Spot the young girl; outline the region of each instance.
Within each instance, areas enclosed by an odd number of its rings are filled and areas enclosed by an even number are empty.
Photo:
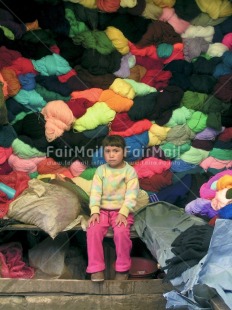
[[[109,227],[112,226],[114,233],[114,240],[116,251],[116,261],[115,266],[116,274],[115,279],[120,280],[127,280],[131,263],[130,253],[132,248],[132,243],[130,237],[130,228],[134,221],[133,216],[133,208],[135,207],[139,189],[139,184],[137,175],[133,167],[124,161],[124,157],[126,149],[125,140],[120,136],[114,135],[106,137],[103,141],[104,158],[107,163],[98,167],[94,176],[91,189],[90,202],[91,216],[88,223],[87,236],[87,241],[88,261],[87,272],[91,274],[91,281],[104,281],[104,275],[105,265],[103,247],[103,239],[107,232]]]

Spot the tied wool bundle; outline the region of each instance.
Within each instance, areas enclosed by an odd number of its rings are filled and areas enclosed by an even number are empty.
[[[21,158],[14,154],[11,154],[8,160],[9,165],[11,166],[14,171],[17,171],[29,173],[36,172],[38,163],[44,159],[46,157],[38,157],[34,158],[26,159]]]
[[[190,23],[182,19],[177,16],[174,9],[172,8],[164,7],[163,10],[162,14],[159,19],[160,20],[166,22],[167,22],[171,25],[172,25],[175,31],[180,34],[185,32],[186,30],[190,25]]]
[[[1,73],[0,74],[0,83],[1,93],[3,93],[3,95],[5,98],[8,97],[8,92],[7,83],[4,79]],[[1,95],[2,97],[2,94]]]
[[[168,8],[170,8],[174,6],[176,1],[177,0],[153,0],[153,3],[158,6],[162,8],[170,7]]]
[[[78,176],[85,171],[87,167],[82,163],[79,161],[77,160],[73,162],[70,166],[70,170],[73,176],[76,177]]]
[[[158,20],[162,13],[162,8],[158,6],[153,3],[146,2],[145,0],[139,1],[142,2],[143,2],[143,7],[141,4],[140,7],[140,12],[137,8],[136,13],[138,12],[139,14],[136,15],[141,15],[146,19],[156,20]]]
[[[210,56],[213,57],[219,57],[223,56],[224,53],[229,50],[229,48],[223,44],[221,43],[212,43],[214,44],[210,44],[208,49],[206,53]]]
[[[103,31],[93,30],[95,31],[83,31],[79,33],[75,36],[73,38],[73,42],[78,45],[80,45],[81,44],[84,48],[89,49],[96,49],[100,54],[107,55],[114,51],[114,46],[111,41],[107,34]]]
[[[120,0],[97,0],[96,3],[98,9],[104,12],[111,13],[116,12],[120,7]]]
[[[68,131],[71,127],[71,126],[74,121],[74,117],[72,112],[65,102],[61,100],[55,100],[47,103],[47,105],[43,108],[41,112],[44,116],[45,122],[46,120],[45,129],[45,134],[48,141],[50,142],[61,136],[64,132],[64,131]]]
[[[223,39],[221,43],[228,47],[230,51],[231,49],[232,51],[232,32],[231,32],[227,34],[223,37]]]
[[[186,38],[193,38],[200,37],[204,38],[207,42],[212,42],[213,37],[214,33],[214,27],[210,26],[204,27],[200,26],[196,26],[190,25],[186,30],[185,32],[181,34],[181,36],[183,39]]]
[[[226,175],[222,176],[217,182],[217,186],[216,184],[217,190],[221,190],[225,188],[232,188],[232,176],[230,175]],[[227,198],[229,198],[228,196]],[[232,200],[232,197],[231,198]]]
[[[105,31],[105,32],[107,36],[111,41],[113,45],[122,55],[125,55],[130,52],[129,51],[128,39],[126,38],[120,30],[112,26],[108,26]]]
[[[3,125],[8,123],[8,113],[5,101],[3,88],[4,88],[3,84],[0,80],[0,125]]]
[[[18,79],[14,70],[9,68],[4,68],[1,70],[1,74],[3,78],[7,85],[7,90],[8,96],[14,96],[19,92],[20,88],[21,88],[20,83]]]
[[[44,159],[40,161],[37,165],[37,170],[39,174],[60,174],[65,176],[69,178],[71,178],[74,176],[71,172],[69,168],[61,166],[60,164],[53,159],[51,158],[44,158]]]
[[[0,146],[7,148],[12,146],[13,141],[17,138],[17,134],[14,129],[11,125],[7,125],[3,126],[0,126]]]
[[[1,166],[4,162],[5,163],[12,153],[13,149],[12,151],[12,147],[7,148],[1,147],[0,148],[0,164]]]

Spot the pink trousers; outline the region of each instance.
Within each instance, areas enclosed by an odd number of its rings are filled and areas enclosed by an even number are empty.
[[[105,264],[103,246],[103,239],[107,233],[109,227],[112,226],[114,233],[114,240],[116,252],[115,270],[119,272],[123,272],[129,270],[131,266],[131,259],[130,255],[132,247],[132,242],[130,238],[130,228],[134,221],[134,218],[132,214],[129,214],[127,221],[127,227],[123,224],[116,226],[115,221],[119,211],[112,211],[100,210],[100,223],[95,222],[95,225],[91,225],[87,230],[87,242],[88,260],[87,273],[93,273],[105,270]]]

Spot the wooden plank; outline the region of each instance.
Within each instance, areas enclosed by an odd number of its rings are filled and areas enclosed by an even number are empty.
[[[107,310],[111,309],[124,310],[144,310],[142,309],[151,310],[161,310],[165,309],[166,300],[160,295],[148,295],[150,294],[143,295],[137,294],[139,295],[134,295],[100,296],[91,296],[87,295],[81,296],[41,296],[9,297],[0,297],[0,302],[2,309],[13,310],[21,310],[25,309],[30,310],[64,310],[62,309],[74,310],[78,309],[85,310]]]
[[[131,280],[122,281],[106,280],[102,283],[94,283],[89,280],[77,280],[55,279],[50,280],[46,279],[1,279],[0,282],[1,290],[0,295],[5,295],[9,294],[20,295],[30,293],[54,293],[71,294],[104,295],[120,295],[143,294],[162,294],[169,291],[173,288],[170,284],[164,283],[159,279]]]
[[[15,231],[17,230],[22,231],[20,230],[29,231],[41,231],[43,230],[38,227],[34,225],[26,224],[21,223],[23,224],[17,224],[9,225],[5,227],[2,228],[2,232],[4,230],[11,231]],[[136,238],[138,238],[138,235],[133,226],[132,225],[131,232],[131,239]],[[80,225],[76,225],[71,229],[67,231],[78,231],[82,230],[82,227]],[[113,232],[111,227],[110,227],[107,233],[106,237],[111,238],[113,237]]]
[[[225,303],[220,296],[219,296],[212,298],[210,301],[211,304],[213,308],[213,310],[230,310],[230,309]]]

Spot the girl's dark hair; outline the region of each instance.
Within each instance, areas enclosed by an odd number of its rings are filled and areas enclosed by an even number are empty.
[[[110,135],[112,136],[107,136],[103,139],[102,143],[103,149],[107,146],[114,146],[122,148],[124,150],[126,148],[126,144],[124,138],[118,135]]]

